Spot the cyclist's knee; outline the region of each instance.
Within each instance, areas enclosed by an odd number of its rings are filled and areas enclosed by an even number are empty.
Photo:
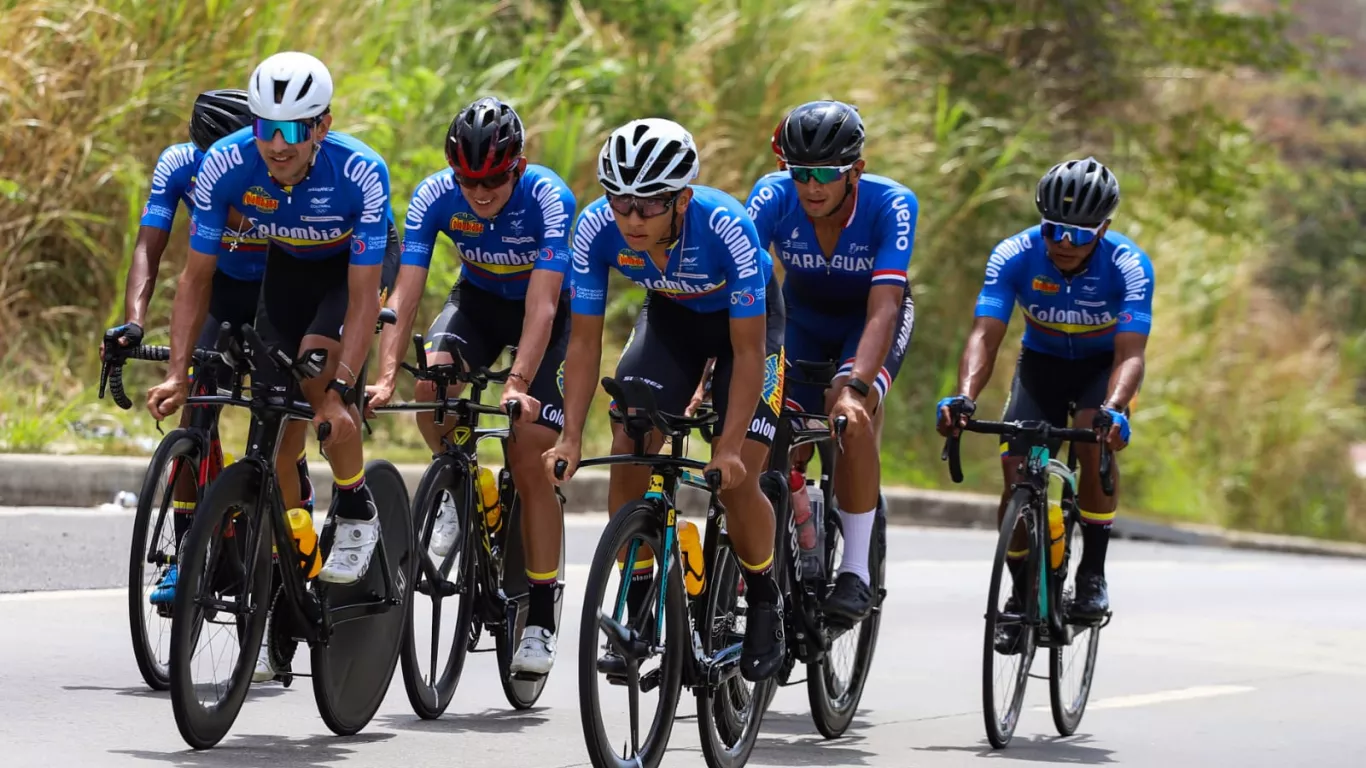
[[[435,399],[436,393],[436,384],[430,381],[422,380],[415,383],[414,396],[420,402],[431,402]],[[426,416],[430,419],[430,414],[425,412],[419,412],[418,416]]]

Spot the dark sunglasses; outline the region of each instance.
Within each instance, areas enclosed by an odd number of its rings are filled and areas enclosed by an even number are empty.
[[[1056,243],[1066,240],[1076,246],[1085,246],[1096,240],[1099,234],[1100,227],[1088,227],[1064,224],[1044,219],[1041,225],[1041,234],[1045,239]]]
[[[854,166],[852,165],[831,167],[827,166],[818,167],[800,166],[789,166],[788,169],[793,180],[798,183],[806,183],[813,179],[822,184],[827,184],[838,180]]]
[[[254,137],[263,141],[272,141],[276,133],[280,134],[286,143],[293,144],[304,142],[311,138],[314,128],[317,123],[317,119],[278,121],[256,118],[254,122]]]
[[[641,218],[652,218],[662,215],[674,205],[680,193],[676,193],[668,197],[641,197],[630,195],[617,195],[607,194],[609,205],[617,215],[628,216],[634,210]]]
[[[490,189],[496,189],[508,183],[515,173],[515,169],[511,168],[502,172],[478,177],[470,177],[456,174],[456,181],[461,188],[472,189],[482,187]]]

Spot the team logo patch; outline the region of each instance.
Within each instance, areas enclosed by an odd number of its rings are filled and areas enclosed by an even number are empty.
[[[785,358],[785,348],[780,348],[779,352],[766,356],[763,388],[761,397],[775,414],[781,413],[783,401]]]
[[[1062,287],[1057,283],[1044,276],[1035,276],[1032,282],[1032,288],[1034,291],[1048,295],[1056,295]]]
[[[564,361],[562,361],[558,368],[556,376],[556,382],[558,390],[562,397],[564,393]]]
[[[363,239],[352,237],[351,250],[355,255],[363,254],[366,250],[366,244]]]
[[[644,268],[645,264],[645,259],[628,249],[623,249],[618,253],[617,262],[620,267],[629,268]]]
[[[243,194],[242,201],[244,205],[256,208],[259,211],[265,213],[272,213],[278,210],[279,205],[279,201],[271,197],[263,187],[259,186],[253,186]]]
[[[756,298],[751,289],[747,288],[738,291],[732,292],[730,296],[730,304],[746,307],[752,306],[756,302]]]
[[[482,234],[484,230],[484,224],[471,214],[462,212],[453,215],[450,219],[448,228],[453,232],[457,232],[463,235],[473,237]]]
[[[542,260],[550,261],[554,260],[555,255],[553,250],[548,247],[542,247],[539,252],[539,258]]]
[[[1131,313],[1127,312],[1122,312],[1118,315],[1118,319],[1120,323],[1129,323],[1133,321],[1133,317]]]

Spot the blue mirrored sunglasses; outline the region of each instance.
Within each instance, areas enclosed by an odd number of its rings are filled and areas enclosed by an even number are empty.
[[[265,141],[272,141],[276,132],[280,133],[286,143],[293,144],[307,141],[311,136],[316,120],[298,120],[282,121],[261,119],[259,118],[254,120],[254,134],[257,139]]]
[[[1087,227],[1065,224],[1043,220],[1041,226],[1041,233],[1044,238],[1053,242],[1061,242],[1065,239],[1069,240],[1072,245],[1083,246],[1090,244],[1098,237],[1100,227]]]

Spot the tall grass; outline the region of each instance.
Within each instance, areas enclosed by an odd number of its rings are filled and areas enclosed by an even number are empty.
[[[942,33],[953,10],[942,3],[889,0],[510,1],[390,0],[283,2],[181,2],[9,0],[0,2],[0,354],[8,398],[0,403],[0,437],[6,450],[38,450],[73,439],[69,426],[107,418],[91,396],[98,331],[122,315],[122,282],[151,165],[162,146],[183,139],[190,103],[200,89],[241,85],[262,56],[287,47],[311,51],[327,61],[336,79],[335,127],[364,139],[388,159],[400,222],[414,185],[444,164],[441,140],[454,110],[481,94],[494,93],[514,103],[529,127],[529,155],[564,175],[583,205],[598,195],[592,160],[609,129],[632,118],[656,113],[679,120],[695,134],[703,154],[702,181],[744,197],[756,177],[774,166],[767,140],[782,113],[806,99],[836,97],[857,103],[869,127],[869,169],[911,184],[922,204],[913,266],[918,328],[889,405],[883,457],[890,479],[929,487],[947,484],[931,422],[933,401],[951,389],[986,255],[998,240],[1031,223],[1033,182],[1058,156],[1094,152],[1114,163],[1126,187],[1118,228],[1147,246],[1157,267],[1157,315],[1147,379],[1135,413],[1136,443],[1125,455],[1126,509],[1275,530],[1366,538],[1360,487],[1346,463],[1346,445],[1362,420],[1313,308],[1285,308],[1255,282],[1269,239],[1254,225],[1232,239],[1208,207],[1192,206],[1190,189],[1213,188],[1223,210],[1245,225],[1261,214],[1255,194],[1224,195],[1224,187],[1259,184],[1252,142],[1243,150],[1202,89],[1129,83],[1116,97],[1116,114],[1146,122],[1129,132],[1072,131],[1033,106],[1046,91],[994,94],[964,75],[963,63],[1034,40],[1025,24],[1057,3],[1034,2],[1026,12],[982,16],[978,48],[947,51],[926,43],[959,39]],[[148,332],[161,342],[184,245],[178,234],[162,271]],[[406,420],[376,422],[376,452],[416,459],[424,449]],[[430,277],[420,322],[429,322],[459,271],[443,240]],[[607,326],[618,346],[642,294],[616,280]],[[984,440],[967,444],[971,483],[981,490],[998,483],[994,447]],[[989,413],[1004,400],[1021,323],[1017,322],[982,406]],[[1200,176],[1162,183],[1174,153],[1199,158]],[[145,416],[118,414],[119,423],[134,439],[152,429]],[[146,385],[158,372],[141,368],[129,381]],[[104,440],[102,450],[126,450],[136,441]],[[588,451],[606,447],[600,423]],[[616,345],[607,345],[604,370],[616,362]]]

